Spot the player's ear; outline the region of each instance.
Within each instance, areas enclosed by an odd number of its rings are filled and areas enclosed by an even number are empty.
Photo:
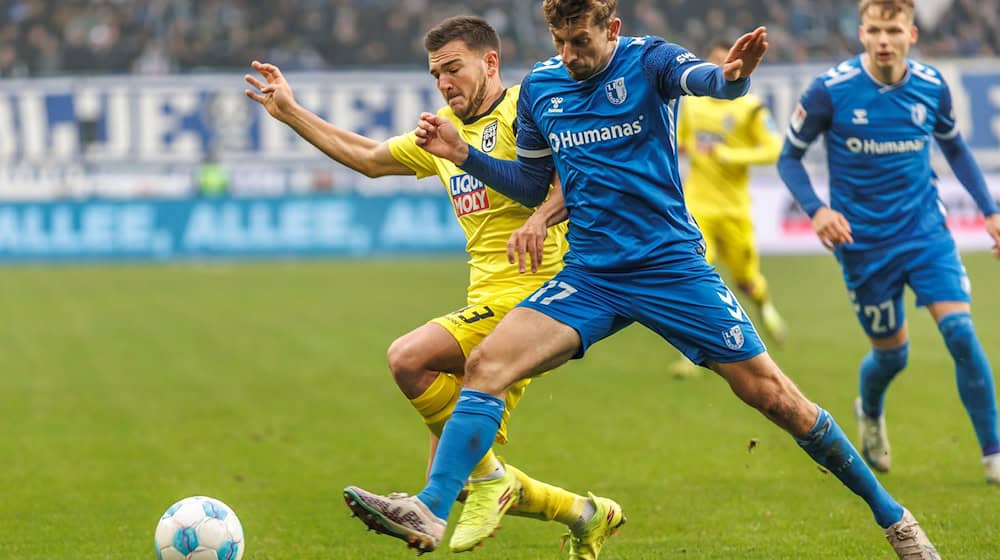
[[[499,72],[499,54],[494,50],[489,50],[484,53],[483,58],[486,65],[488,76],[492,76]]]
[[[917,43],[919,34],[919,30],[915,24],[911,26],[911,30],[910,45],[913,45]]]
[[[621,27],[621,19],[617,17],[610,19],[608,27],[608,41],[616,41],[620,33]]]

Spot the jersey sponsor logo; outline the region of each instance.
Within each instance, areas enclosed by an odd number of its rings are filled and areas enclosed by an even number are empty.
[[[927,114],[927,110],[925,105],[921,103],[915,103],[911,108],[911,118],[914,124],[921,126],[925,123]]]
[[[797,133],[801,131],[803,125],[807,117],[807,112],[801,103],[798,103],[790,118],[789,122],[791,129]]]
[[[607,97],[612,104],[617,105],[623,104],[627,97],[627,89],[626,89],[624,77],[619,77],[605,84],[605,90]]]
[[[478,179],[467,173],[450,177],[449,185],[455,211],[459,217],[491,208],[486,186]]]
[[[853,112],[854,115],[852,119],[852,123],[858,125],[862,125],[869,124],[869,121],[866,109],[854,109]]]
[[[675,58],[677,64],[682,64],[686,62],[697,60],[697,58],[692,52],[686,51]]]
[[[726,331],[722,332],[725,343],[730,350],[738,350],[743,347],[745,340],[741,327],[739,325],[735,325]]]
[[[482,137],[481,150],[487,153],[492,151],[496,147],[498,132],[498,121],[495,120],[483,129]]]
[[[564,101],[564,97],[558,96],[556,97],[552,97],[550,100],[551,105],[547,111],[549,113],[562,113],[563,111],[562,105]]]
[[[926,146],[926,140],[921,138],[916,139],[879,141],[871,139],[862,139],[855,137],[846,138],[845,144],[848,150],[853,153],[862,153],[873,155],[900,154],[920,152],[924,150]]]
[[[555,131],[550,133],[548,138],[552,151],[557,153],[564,149],[583,146],[598,142],[602,142],[614,139],[628,137],[638,134],[643,130],[642,125],[645,116],[641,114],[635,120],[577,132],[573,131]]]

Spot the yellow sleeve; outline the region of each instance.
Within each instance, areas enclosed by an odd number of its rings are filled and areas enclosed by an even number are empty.
[[[438,174],[435,157],[417,145],[415,133],[412,131],[406,134],[393,137],[387,141],[391,155],[400,163],[414,171],[418,179]]]
[[[749,127],[749,135],[755,144],[751,147],[735,148],[717,144],[713,152],[719,159],[728,164],[757,165],[776,163],[780,155],[783,143],[782,139],[777,133],[769,112],[762,104],[754,108]]]

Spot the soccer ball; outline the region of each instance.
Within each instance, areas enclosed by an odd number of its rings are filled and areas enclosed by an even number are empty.
[[[221,501],[206,496],[195,496],[183,499],[170,506],[160,519],[155,532],[155,547],[158,560],[240,560],[243,555],[245,546],[243,529],[234,511]]]

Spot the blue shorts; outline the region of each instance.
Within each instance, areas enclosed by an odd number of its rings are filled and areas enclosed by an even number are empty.
[[[590,346],[636,321],[658,334],[696,364],[702,364],[707,360],[724,363],[746,360],[763,353],[766,349],[749,318],[733,294],[712,267],[700,256],[692,256],[690,262],[657,268],[625,272],[592,272],[571,264],[518,305],[536,310],[576,330],[581,340],[581,347],[575,358],[580,358]]]
[[[846,251],[838,252],[849,294],[857,317],[867,335],[872,338],[883,338],[895,334],[905,323],[903,300],[903,288],[908,284],[915,294],[917,307],[947,301],[970,302],[971,285],[953,240],[949,236],[923,245],[856,252]]]

